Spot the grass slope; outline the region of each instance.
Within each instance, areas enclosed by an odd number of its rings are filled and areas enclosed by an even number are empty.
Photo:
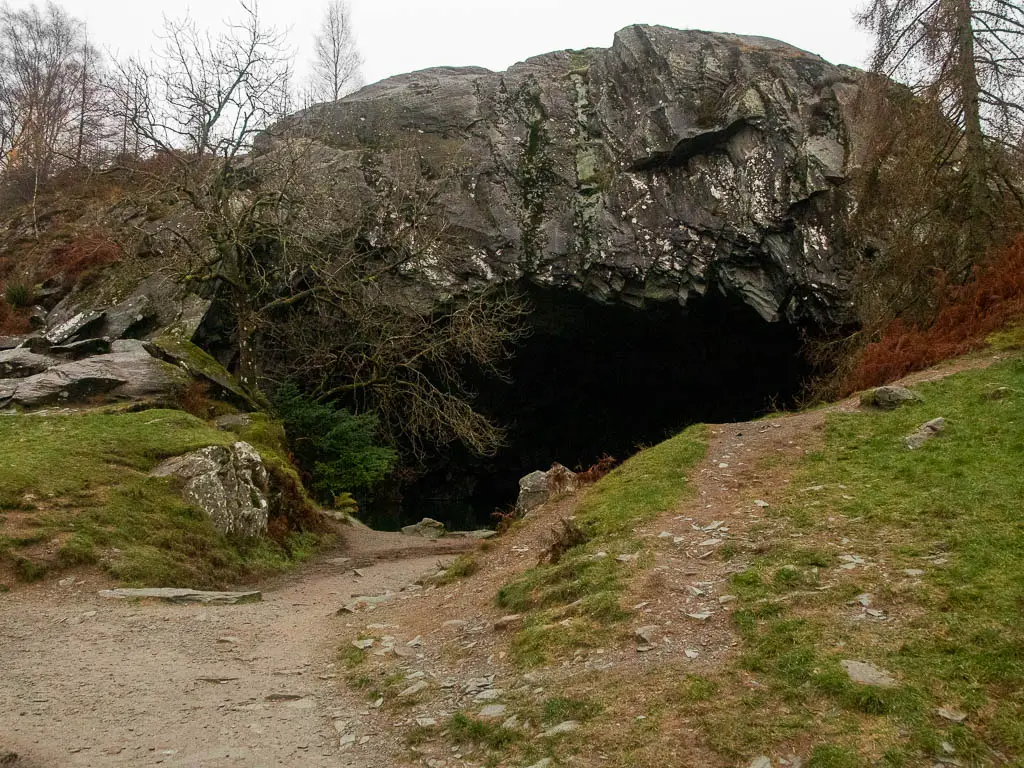
[[[498,601],[501,608],[528,615],[523,630],[518,633],[512,647],[514,658],[525,666],[540,665],[562,650],[598,646],[605,641],[613,624],[626,616],[618,600],[631,572],[646,565],[639,561],[618,562],[617,555],[636,553],[640,546],[633,534],[635,528],[680,504],[690,492],[689,473],[704,456],[707,446],[707,428],[700,424],[659,445],[637,454],[597,483],[586,495],[576,512],[575,521],[588,536],[588,542],[567,552],[556,565],[538,565],[499,590]]]
[[[36,579],[53,567],[97,563],[125,582],[155,586],[213,587],[284,567],[292,557],[303,554],[313,542],[307,537],[293,537],[287,550],[271,542],[244,543],[218,534],[202,514],[182,503],[166,480],[148,477],[148,472],[164,459],[212,445],[229,444],[239,439],[180,411],[150,410],[138,413],[108,412],[47,416],[33,415],[0,417],[0,564],[7,564],[24,580]]]
[[[1024,471],[1024,362],[1017,360],[918,387],[926,401],[892,413],[833,414],[828,418],[825,450],[809,457],[793,488],[821,488],[813,493],[793,492],[778,521],[782,524],[767,552],[735,579],[734,588],[745,600],[735,619],[746,646],[732,682],[732,711],[713,709],[704,714],[707,736],[725,755],[739,758],[809,739],[813,745],[811,766],[879,765],[915,767],[953,759],[960,765],[1024,765]],[[893,673],[900,684],[891,690],[852,684],[838,664],[843,659],[867,660]],[[901,438],[938,415],[949,419],[948,431],[916,452],[906,449]],[[865,617],[855,598],[865,593],[885,616]],[[742,675],[755,674],[765,687],[754,693],[740,691]],[[843,556],[858,556],[866,562],[847,571],[838,567]]]

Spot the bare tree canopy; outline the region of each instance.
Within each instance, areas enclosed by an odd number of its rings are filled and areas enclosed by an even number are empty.
[[[993,143],[1019,151],[1024,126],[1024,4],[1010,0],[872,0],[859,17],[860,23],[876,35],[872,63],[873,71],[910,85],[917,96],[931,101],[957,130],[946,148],[946,157],[962,165],[967,194],[976,214],[982,214],[991,201],[991,190],[997,169],[992,150]]]
[[[207,156],[234,158],[249,152],[257,136],[286,114],[289,105],[292,58],[285,44],[285,33],[262,23],[256,2],[241,1],[241,19],[227,22],[223,31],[215,35],[201,29],[190,17],[165,21],[162,37],[163,46],[152,62],[132,59],[120,65],[119,102],[131,106],[125,117],[149,150],[182,153],[197,161]]]
[[[336,101],[361,86],[363,82],[361,72],[363,60],[357,48],[348,0],[329,0],[320,28],[314,39],[314,57],[310,99],[314,102]]]
[[[989,136],[1014,144],[1021,138],[1022,90],[1024,83],[1024,4],[1007,0],[873,0],[860,15],[861,23],[877,36],[871,64],[875,71],[910,85],[918,92],[940,102],[947,116],[968,132],[980,124]]]
[[[52,2],[41,9],[34,5],[18,10],[0,7],[0,170],[10,182],[15,175],[34,192],[40,183],[62,169],[85,162],[98,152],[105,137],[105,116],[101,58],[89,42],[84,25]]]
[[[241,18],[213,37],[188,20],[166,22],[164,46],[153,62],[130,61],[120,66],[119,103],[131,106],[122,117],[148,153],[166,161],[138,171],[147,178],[146,193],[153,201],[172,201],[180,213],[166,219],[160,228],[187,257],[183,277],[222,288],[233,321],[239,379],[258,403],[261,390],[292,381],[321,401],[339,401],[359,413],[376,412],[387,436],[413,454],[428,442],[462,441],[480,453],[491,452],[501,443],[501,430],[471,408],[472,393],[460,377],[464,365],[494,367],[507,356],[506,345],[517,337],[520,303],[508,298],[469,297],[444,312],[402,291],[410,273],[440,268],[458,249],[435,210],[442,179],[459,177],[442,169],[423,182],[417,153],[411,152],[402,182],[389,183],[369,167],[338,169],[324,153],[315,133],[300,138],[274,128],[287,111],[292,62],[280,33],[262,23],[256,6],[243,2]]]

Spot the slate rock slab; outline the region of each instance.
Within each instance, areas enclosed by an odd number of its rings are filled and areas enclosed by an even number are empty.
[[[104,320],[105,314],[101,312],[91,311],[85,311],[78,314],[48,330],[45,334],[45,338],[53,345],[65,344],[81,336],[88,330],[96,327]]]
[[[889,672],[870,663],[852,660],[842,660],[841,665],[853,682],[862,685],[885,688],[891,688],[897,686],[897,681]]]
[[[156,599],[175,604],[194,603],[213,605],[230,605],[257,602],[262,601],[262,595],[260,591],[238,592],[201,591],[182,588],[120,588],[109,590],[102,590],[99,594],[104,597],[120,599]]]
[[[4,381],[0,388],[9,390],[8,396],[15,404],[30,408],[46,405],[81,401],[97,395],[108,395],[112,399],[137,399],[170,395],[187,381],[187,375],[172,366],[149,355],[140,342],[118,342],[111,354],[99,355],[76,361],[58,364],[41,373],[12,381]]]
[[[59,362],[33,352],[23,347],[6,350],[0,350],[0,378],[9,379],[15,379],[26,378],[43,373],[59,364]]]

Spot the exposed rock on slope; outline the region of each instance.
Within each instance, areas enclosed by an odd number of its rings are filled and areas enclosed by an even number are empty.
[[[602,301],[687,300],[714,287],[739,296],[768,320],[789,319],[824,324],[847,322],[848,257],[836,245],[836,216],[844,202],[835,192],[844,182],[855,142],[850,113],[859,74],[775,40],[635,25],[618,33],[611,49],[552,53],[528,60],[501,74],[478,68],[439,68],[391,78],[334,103],[306,109],[284,125],[294,135],[322,136],[336,153],[328,162],[343,184],[372,188],[395,169],[418,165],[425,176],[442,175],[455,181],[442,203],[452,236],[469,245],[458,267],[419,275],[435,296],[522,278],[544,285],[573,288]]]
[[[111,352],[76,361],[62,363],[49,357],[31,353],[21,348],[0,352],[0,374],[5,373],[13,378],[0,378],[0,406],[15,405],[26,407],[82,402],[98,395],[113,399],[142,399],[148,397],[168,396],[185,385],[188,378],[183,372],[151,356],[140,341],[127,340],[115,342]],[[10,369],[13,365],[21,372],[37,371],[32,375],[21,377]]]
[[[258,452],[249,443],[237,442],[231,446],[211,446],[189,454],[168,460],[154,470],[153,475],[159,477],[175,477],[183,483],[182,495],[189,502],[204,511],[220,533],[251,537],[261,536],[266,533],[268,523],[270,482],[268,473]]]

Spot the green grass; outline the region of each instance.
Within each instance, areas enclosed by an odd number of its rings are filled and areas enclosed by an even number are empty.
[[[39,499],[64,498],[86,499],[96,490],[118,484],[127,470],[147,472],[164,459],[216,444],[230,444],[234,438],[182,412],[165,410],[153,410],[137,413],[95,413],[61,416],[16,416],[0,418],[0,465],[5,469],[0,475],[0,508],[16,509],[25,508],[24,498],[27,493]]]
[[[735,735],[720,745],[725,753],[748,758],[751,749],[767,750],[795,735],[775,729],[771,714],[784,708],[819,745],[811,755],[810,766],[915,765],[942,757],[941,743],[953,744],[956,758],[966,765],[1004,763],[1024,765],[1024,561],[1024,363],[1016,360],[919,386],[925,401],[890,413],[829,414],[824,449],[808,457],[791,487],[826,486],[813,494],[795,490],[772,512],[781,528],[744,573],[734,575],[730,589],[742,599],[734,621],[744,641],[734,678],[753,675],[763,686],[759,701],[746,711],[712,714],[707,729],[721,734],[727,721]],[[890,690],[854,685],[838,664],[845,658],[868,660],[894,673],[901,685]],[[907,450],[901,439],[923,423],[940,415],[949,421],[947,431],[918,451]],[[892,616],[888,622],[851,621],[858,608],[846,605],[859,593],[870,593]],[[846,571],[836,568],[838,554],[861,555],[875,566]],[[953,706],[969,714],[965,725],[953,724],[935,715],[941,706]],[[795,530],[817,542],[812,548],[797,548],[786,532]],[[911,568],[925,571],[916,585],[901,574]],[[1006,386],[1015,394],[992,400],[990,392]],[[869,733],[875,750],[864,752]]]
[[[523,739],[523,735],[520,731],[505,727],[495,722],[481,720],[462,713],[456,713],[451,718],[448,724],[449,738],[456,744],[474,745],[491,751],[502,752]]]
[[[441,574],[431,580],[431,583],[440,586],[447,585],[468,577],[478,572],[480,568],[480,564],[472,554],[464,554],[458,556]]]
[[[552,655],[587,647],[596,647],[607,639],[611,627],[629,615],[618,602],[629,575],[646,564],[643,560],[626,563],[617,562],[617,555],[636,552],[640,546],[632,530],[681,504],[690,492],[689,473],[705,454],[707,445],[707,428],[700,424],[659,445],[639,453],[598,482],[582,500],[574,519],[587,536],[588,542],[567,552],[557,564],[537,565],[500,589],[497,600],[502,609],[528,614],[524,627],[512,642],[513,658],[524,667],[545,664]]]
[[[561,722],[570,720],[581,721],[591,720],[602,712],[603,706],[598,702],[588,699],[567,698],[559,696],[546,699],[542,705],[541,722],[545,725],[555,725]]]
[[[992,334],[987,340],[990,347],[996,351],[1007,351],[1024,349],[1024,325],[1014,325],[1001,331]]]
[[[24,581],[39,578],[52,568],[97,564],[126,583],[153,586],[212,587],[283,569],[309,555],[318,543],[313,535],[292,535],[282,546],[268,540],[246,542],[219,535],[203,515],[182,502],[166,479],[149,478],[148,474],[161,460],[212,445],[229,444],[238,439],[180,411],[152,410],[137,413],[107,412],[53,416],[28,415],[0,417],[0,509],[18,520],[19,538],[0,538],[0,562],[7,561]],[[56,555],[40,553],[34,543],[59,539]]]

